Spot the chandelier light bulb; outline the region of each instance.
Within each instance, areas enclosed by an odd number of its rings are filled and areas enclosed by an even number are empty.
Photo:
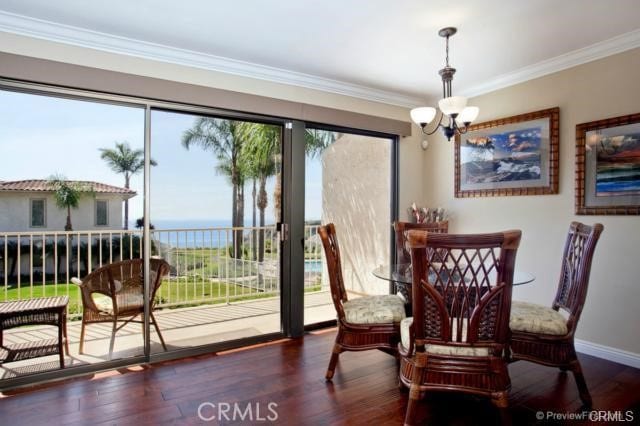
[[[460,123],[466,124],[473,122],[477,117],[479,113],[479,108],[474,106],[466,106],[458,116],[456,120]]]
[[[420,108],[415,108],[410,111],[411,119],[417,124],[422,126],[427,124],[431,122],[434,118],[436,114],[436,109],[431,107],[418,107]]]
[[[467,100],[465,97],[459,96],[452,96],[440,100],[438,104],[440,109],[443,114],[450,116],[459,114],[463,111],[466,106]]]

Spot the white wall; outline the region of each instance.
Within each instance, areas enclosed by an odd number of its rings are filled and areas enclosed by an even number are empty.
[[[605,228],[595,253],[588,296],[576,338],[640,355],[640,342],[637,326],[640,320],[640,216],[575,216],[574,211],[575,130],[576,124],[611,117],[640,112],[640,49],[636,49],[471,99],[470,104],[479,106],[481,113],[478,122],[554,107],[560,107],[560,172],[559,195],[454,199],[454,180],[453,145],[439,135],[425,153],[423,179],[426,183],[423,194],[426,205],[447,207],[454,215],[450,225],[452,232],[482,232],[517,228],[523,231],[516,268],[533,272],[537,277],[534,283],[514,289],[514,298],[549,305],[557,287],[562,249],[569,223],[575,219],[588,224],[600,222]]]
[[[373,276],[372,270],[382,264],[388,263],[390,254],[390,233],[391,145],[390,140],[350,134],[344,134],[322,153],[322,223],[335,223],[342,256],[342,270],[347,290],[369,294],[388,294],[389,284]]]
[[[0,232],[27,232],[64,231],[66,223],[66,210],[57,207],[52,194],[26,192],[24,193],[0,193]],[[90,196],[81,198],[78,208],[71,210],[71,220],[74,231],[101,230],[122,230],[123,222],[122,216],[123,206],[122,197],[116,194],[98,194],[95,198]],[[46,209],[46,227],[30,228],[30,199],[45,199]],[[95,226],[95,200],[108,200],[108,226]]]

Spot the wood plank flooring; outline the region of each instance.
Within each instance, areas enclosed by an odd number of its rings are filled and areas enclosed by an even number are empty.
[[[279,341],[251,348],[131,368],[5,393],[0,400],[0,425],[114,425],[266,424],[278,414],[274,424],[316,425],[350,424],[355,425],[400,425],[403,421],[407,395],[397,388],[396,364],[393,358],[379,351],[342,354],[332,383],[325,382],[324,377],[336,329],[309,334],[300,339]],[[573,377],[554,369],[519,361],[510,366],[512,389],[510,396],[512,418],[515,425],[552,424],[588,424],[588,421],[546,420],[547,412],[565,414],[582,412]],[[620,411],[622,416],[633,415],[636,423],[640,420],[640,370],[587,356],[580,356],[596,410]],[[433,393],[422,402],[420,415],[423,423],[437,425],[489,425],[498,423],[498,414],[488,401],[480,398],[448,393]],[[198,408],[204,403],[212,403],[203,405],[201,413],[205,418],[218,417],[204,423],[198,416]],[[239,411],[233,421],[233,403],[238,403]],[[546,418],[541,422],[535,418],[540,410]],[[221,413],[229,403],[228,419]]]

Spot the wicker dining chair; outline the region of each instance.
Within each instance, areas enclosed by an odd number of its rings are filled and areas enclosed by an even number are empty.
[[[494,405],[501,409],[501,415],[507,419],[508,395],[510,381],[505,354],[509,336],[509,320],[515,259],[521,236],[521,231],[508,231],[499,233],[458,235],[431,233],[412,229],[408,234],[412,265],[412,294],[413,316],[402,321],[399,351],[401,358],[400,385],[410,387],[405,424],[414,424],[420,399],[429,391],[454,391],[489,397]]]
[[[399,222],[394,222],[393,225],[395,233],[396,247],[396,264],[409,264],[411,260],[407,237],[410,230],[420,230],[437,233],[448,233],[449,221],[443,221],[423,223]],[[402,283],[394,283],[396,292],[405,302],[407,306],[407,313],[411,314],[411,292],[410,287]]]
[[[550,308],[536,304],[514,301],[511,314],[510,327],[512,332],[511,343],[511,361],[523,360],[571,371],[577,385],[581,401],[587,406],[591,406],[592,400],[574,347],[574,334],[585,302],[589,281],[590,271],[595,247],[604,228],[600,223],[590,226],[577,222],[571,222],[564,247],[559,283],[556,294]],[[564,311],[568,315],[561,315],[560,310]]]
[[[404,303],[397,295],[387,295],[365,296],[349,300],[346,291],[342,274],[341,256],[334,224],[330,223],[317,229],[322,242],[327,264],[332,298],[337,314],[337,321],[338,331],[326,375],[326,380],[332,380],[340,353],[347,351],[358,351],[374,349],[378,349],[391,354],[397,357],[397,346],[400,335],[399,331],[400,321],[405,318]]]
[[[144,268],[143,259],[130,259],[109,264],[94,270],[82,280],[72,279],[75,284],[79,285],[81,292],[83,310],[79,350],[80,355],[84,353],[84,345],[85,331],[87,324],[100,323],[112,323],[112,331],[109,349],[109,357],[111,358],[113,351],[116,332],[131,322],[144,323],[143,319],[135,320],[139,315],[144,314],[143,275]],[[154,326],[165,352],[167,348],[153,313],[156,292],[162,283],[162,277],[168,274],[170,269],[169,264],[161,259],[152,258],[150,262],[150,322]]]
[[[408,244],[408,232],[411,230],[419,230],[437,233],[448,233],[449,223],[446,219],[445,221],[422,223],[400,222],[394,222],[393,225],[395,233],[396,245],[396,263],[411,263],[410,248]]]

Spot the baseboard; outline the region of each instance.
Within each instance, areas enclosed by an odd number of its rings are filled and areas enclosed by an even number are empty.
[[[635,353],[614,348],[586,341],[575,339],[575,347],[577,352],[604,359],[625,365],[640,369],[640,354]]]

